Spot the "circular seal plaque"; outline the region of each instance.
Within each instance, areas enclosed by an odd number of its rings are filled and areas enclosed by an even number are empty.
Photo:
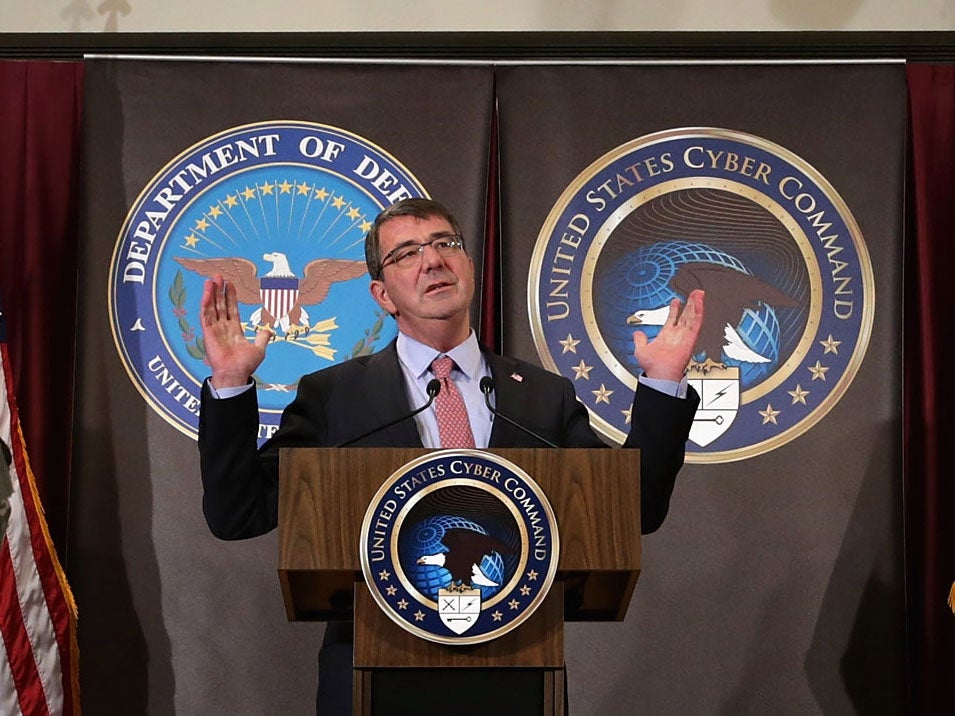
[[[527,474],[514,464],[492,454],[474,450],[443,450],[428,454],[401,467],[385,481],[366,511],[360,538],[361,562],[365,580],[376,602],[392,620],[407,631],[429,641],[447,644],[473,644],[488,641],[507,633],[525,621],[543,601],[553,582],[560,552],[555,518],[545,495]]]
[[[822,420],[848,389],[865,355],[874,319],[874,276],[863,236],[848,207],[825,177],[793,152],[759,137],[728,129],[686,128],[646,135],[613,150],[582,171],[554,205],[539,234],[531,264],[528,294],[530,319],[537,351],[545,366],[571,379],[597,430],[612,442],[623,443],[629,431],[631,400],[642,370],[633,354],[633,331],[642,330],[651,340],[658,334],[673,298],[684,300],[694,288],[705,290],[705,318],[687,378],[701,398],[686,450],[688,462],[725,462],[759,455],[789,442]]]
[[[111,327],[118,352],[134,385],[154,410],[179,431],[197,437],[200,383],[208,375],[198,313],[205,279],[218,274],[235,285],[245,331],[250,338],[263,326],[276,336],[254,377],[260,409],[259,443],[276,431],[282,411],[294,395],[300,375],[379,349],[395,336],[397,329],[371,298],[362,241],[379,211],[402,198],[427,196],[422,186],[396,159],[366,139],[336,127],[303,121],[272,121],[234,127],[199,142],[170,161],[145,187],[127,215],[116,244],[110,270],[109,303]]]

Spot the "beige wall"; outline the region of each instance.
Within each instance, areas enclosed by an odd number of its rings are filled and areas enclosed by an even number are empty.
[[[709,0],[485,0],[476,3],[459,0],[352,0],[348,2],[293,0],[37,0],[0,0],[0,32],[211,32],[430,31],[473,31],[620,30],[624,31],[751,30],[955,30],[955,0],[735,0],[728,2]]]

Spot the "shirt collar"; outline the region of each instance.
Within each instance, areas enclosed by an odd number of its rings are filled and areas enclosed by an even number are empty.
[[[460,371],[470,380],[474,380],[479,377],[482,359],[481,352],[475,333],[471,330],[466,340],[445,353],[441,352],[414,339],[399,331],[396,346],[399,359],[411,372],[415,379],[421,379],[430,368],[432,361],[441,355],[446,355],[452,358]]]

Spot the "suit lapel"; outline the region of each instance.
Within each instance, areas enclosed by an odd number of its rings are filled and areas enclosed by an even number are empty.
[[[519,422],[525,413],[524,408],[527,398],[524,393],[517,369],[517,364],[514,359],[497,355],[485,350],[484,355],[495,383],[495,408],[501,413]],[[493,421],[488,447],[511,447],[520,443],[521,432],[496,416]]]
[[[413,408],[409,404],[403,376],[397,356],[396,344],[393,340],[386,348],[370,357],[366,370],[366,380],[361,382],[365,404],[372,407],[367,424],[370,429],[378,422],[384,423],[410,413]],[[414,419],[407,419],[381,432],[378,438],[383,445],[398,447],[423,447]]]

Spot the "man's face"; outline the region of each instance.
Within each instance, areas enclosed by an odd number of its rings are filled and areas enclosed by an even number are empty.
[[[418,340],[441,328],[440,323],[445,322],[450,330],[456,332],[465,326],[465,337],[470,329],[469,310],[474,291],[474,272],[472,260],[462,250],[444,257],[432,247],[425,247],[422,253],[420,265],[407,267],[390,264],[383,267],[381,280],[371,282],[372,294],[379,304],[396,318],[399,329]],[[436,217],[424,219],[401,215],[386,222],[379,229],[380,255],[384,258],[396,247],[411,243],[420,244],[441,236],[454,234],[454,230],[446,220]]]

